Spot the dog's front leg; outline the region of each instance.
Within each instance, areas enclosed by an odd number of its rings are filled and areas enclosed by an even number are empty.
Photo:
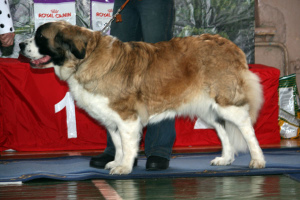
[[[121,139],[120,134],[118,130],[119,129],[108,129],[109,134],[110,133],[113,143],[115,147],[115,157],[114,161],[112,161],[106,164],[105,169],[111,169],[116,167],[117,166],[121,165],[123,158],[123,153]]]
[[[122,150],[122,154],[123,156],[120,164],[116,166],[111,168],[110,173],[111,174],[127,174],[131,173],[133,166],[134,160],[137,155],[139,147],[140,136],[141,128],[141,123],[137,120],[135,121],[125,122],[123,123],[118,127],[120,135]],[[115,164],[117,163],[115,157]]]

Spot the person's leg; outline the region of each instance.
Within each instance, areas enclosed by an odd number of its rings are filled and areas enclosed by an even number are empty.
[[[142,1],[138,1],[136,4],[137,9],[140,16],[143,36],[143,41],[151,43],[154,43],[162,41],[166,41],[170,40],[173,36],[174,13],[174,0],[144,0]]]
[[[137,3],[137,8],[140,14],[143,37],[143,40],[146,42],[155,43],[161,41],[166,41],[170,40],[173,36],[174,8],[174,0],[144,0]],[[168,119],[160,122],[156,124],[151,124],[147,126],[147,131],[145,139],[145,153],[147,157],[146,170],[159,170],[168,168],[169,164],[170,156],[172,152],[172,148],[175,140],[176,135],[175,126],[175,119]]]
[[[107,129],[107,146],[103,153],[96,156],[93,156],[90,161],[90,165],[91,167],[100,168],[105,168],[106,164],[114,160],[115,156],[115,152],[116,152],[114,143],[113,143],[111,135]]]
[[[117,22],[113,21],[111,25],[111,30],[110,34],[116,37],[123,42],[133,41],[137,41],[141,40],[141,33],[142,35],[140,23],[139,16],[133,2],[129,1],[129,2],[126,6],[122,11],[121,14],[122,18],[122,22],[115,23]],[[107,133],[107,146],[104,152],[110,155],[115,155],[115,149],[110,135],[108,131]],[[113,12],[113,14],[115,14],[119,8],[123,5],[126,0],[115,0]]]
[[[104,153],[105,153],[114,157],[115,155],[115,149],[114,144],[113,142],[110,134],[108,130],[107,133],[107,146],[105,150],[104,149]]]
[[[129,2],[121,12],[120,15],[121,13],[122,22],[115,23],[117,22],[113,21],[111,25],[111,30],[110,34],[116,37],[123,42],[134,41],[140,41],[142,36],[139,14],[138,13],[135,6],[135,2],[129,1]],[[125,0],[115,0],[113,13],[115,14],[120,7],[124,4]]]
[[[105,168],[106,164],[112,161],[114,161],[116,152],[114,143],[113,142],[110,134],[108,130],[107,132],[107,146],[103,153],[96,156],[93,156],[90,161],[90,165],[91,167],[100,168]],[[133,166],[137,166],[137,158],[136,158]]]
[[[139,41],[141,38],[141,25],[143,26],[143,38],[145,42],[157,42],[171,39],[172,35],[174,5],[173,1],[167,0],[162,1],[158,0],[145,0],[141,1],[130,1],[121,13],[122,15],[123,22],[117,23],[113,22],[111,26],[111,35],[115,36],[124,42],[129,41]],[[146,168],[149,170],[159,170],[168,168],[169,164],[170,155],[172,151],[172,147],[176,136],[175,129],[175,119],[170,120],[166,120],[154,125],[149,125],[147,128],[147,132],[145,142],[145,151],[148,158]],[[113,143],[108,133],[107,146],[105,150],[105,155],[112,155],[115,151]],[[115,0],[114,13],[126,1],[124,0]],[[141,24],[140,17],[144,17],[146,20]],[[129,13],[132,12],[136,12],[139,11],[138,15]],[[166,16],[157,18],[157,14]],[[155,6],[151,8],[156,10],[152,11],[150,6]],[[140,3],[145,4],[142,8]],[[161,10],[158,14],[156,9]],[[149,27],[144,23],[149,23]],[[113,161],[113,156],[109,158]]]
[[[119,39],[124,42],[131,41],[137,41],[141,40],[141,29],[139,17],[137,13],[136,9],[133,5],[133,2],[130,1],[126,6],[121,13],[122,18],[122,22],[115,23],[117,22],[113,21],[111,25],[111,30],[110,34],[113,36],[117,37]],[[92,157],[90,162],[90,166],[100,168],[104,168],[107,163],[113,161],[115,156],[115,147],[110,134],[107,130],[107,146],[103,154],[102,154]],[[125,0],[115,0],[113,12],[114,15],[120,7],[124,4]],[[137,160],[135,160],[134,165],[135,167],[137,164]]]
[[[145,138],[145,153],[147,157],[153,156],[157,156],[165,158],[169,160],[172,152],[172,148],[175,140],[176,135],[175,132],[175,120],[173,119],[167,119],[155,124],[149,124],[147,127],[147,132]]]

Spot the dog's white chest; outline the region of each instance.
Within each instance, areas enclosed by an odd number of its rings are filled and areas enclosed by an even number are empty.
[[[71,76],[68,80],[69,88],[71,93],[73,97],[76,102],[76,105],[83,109],[91,116],[95,119],[100,122],[104,125],[108,127],[114,126],[116,125],[116,121],[119,117],[117,113],[108,106],[109,104],[109,99],[106,97],[102,96],[98,94],[94,94],[90,92],[83,88],[73,76]]]

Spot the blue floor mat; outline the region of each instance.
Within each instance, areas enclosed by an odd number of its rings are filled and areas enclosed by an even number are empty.
[[[300,173],[296,174],[298,173],[294,174],[286,174],[288,177],[296,181],[300,182]]]
[[[235,161],[229,166],[210,166],[210,161],[217,156],[220,156],[220,153],[207,153],[191,154],[173,155],[171,160],[169,169],[161,171],[146,171],[145,168],[146,158],[139,158],[138,162],[138,166],[134,168],[131,174],[127,175],[109,175],[109,170],[90,168],[89,163],[90,157],[86,156],[76,156],[55,158],[39,159],[5,160],[0,160],[0,182],[24,182],[40,178],[47,178],[59,180],[76,180],[99,179],[123,179],[146,178],[171,178],[175,177],[228,176],[253,175],[270,175],[289,174],[299,177],[300,171],[300,149],[278,149],[274,150],[264,150],[264,153],[267,164],[265,169],[251,169],[248,167],[250,160],[250,154],[244,154],[237,156]]]

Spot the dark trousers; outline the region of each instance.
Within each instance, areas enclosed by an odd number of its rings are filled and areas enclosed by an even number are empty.
[[[121,13],[122,18],[122,22],[116,23],[114,20],[111,25],[111,34],[124,42],[133,41],[143,41],[151,43],[155,43],[161,41],[166,41],[172,38],[174,15],[174,0],[131,0],[126,6]],[[171,154],[176,135],[175,128],[175,119],[167,119],[155,124],[150,124],[147,126],[147,130],[145,138],[145,153],[147,157],[152,156],[158,156],[170,159]],[[107,135],[107,146],[104,152],[111,155],[115,155],[115,149],[109,133]],[[114,9],[114,14],[122,6],[125,0],[115,0]]]

